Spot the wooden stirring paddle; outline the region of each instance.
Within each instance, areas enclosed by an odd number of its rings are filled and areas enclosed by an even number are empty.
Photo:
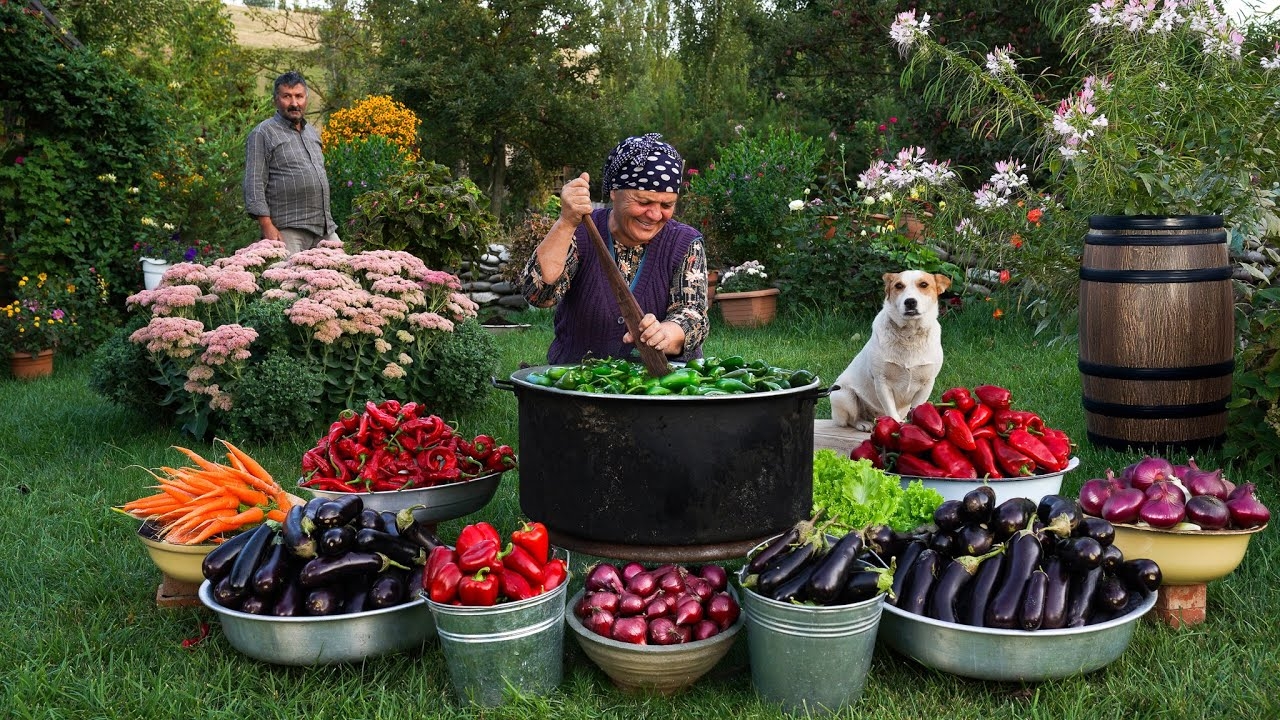
[[[669,366],[665,354],[657,349],[640,342],[640,325],[643,314],[626,281],[606,245],[590,214],[586,214],[583,219],[596,250],[597,256],[613,291],[626,326],[640,355],[642,362],[652,377],[660,377],[667,374]]]

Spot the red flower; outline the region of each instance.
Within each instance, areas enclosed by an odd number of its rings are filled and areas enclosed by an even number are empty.
[[[884,132],[887,130],[887,126],[883,124],[882,124],[878,126],[878,131],[880,132]]]
[[[687,172],[690,176],[695,176],[699,175],[699,171],[695,168],[690,168]]]
[[[20,165],[24,164],[25,160],[25,156],[20,155],[15,158],[14,162],[15,164]]]
[[[1011,244],[1015,249],[1023,247],[1023,240],[1020,234],[1015,233],[1011,236],[1010,241]]]
[[[895,124],[898,122],[898,118],[896,116],[892,116],[888,119],[890,124]]]
[[[992,316],[994,319],[998,319],[1002,318],[1004,314],[1002,309],[998,308],[993,311]]]
[[[999,272],[999,282],[1002,284],[1007,284],[1011,279],[1011,274],[1009,270],[1005,269]]]
[[[1043,210],[1040,208],[1035,208],[1027,212],[1027,220],[1032,223],[1040,223],[1043,217]]]

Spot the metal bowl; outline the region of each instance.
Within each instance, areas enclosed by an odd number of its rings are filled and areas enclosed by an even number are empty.
[[[335,499],[354,494],[362,498],[365,507],[380,512],[398,512],[406,508],[415,507],[413,514],[416,521],[427,525],[459,518],[477,511],[484,507],[494,495],[500,483],[502,472],[479,476],[470,480],[436,486],[394,491],[350,493],[303,488],[316,496]]]
[[[1065,473],[1075,469],[1079,464],[1079,459],[1073,456],[1064,470],[1053,473],[1015,478],[985,479],[929,478],[903,475],[899,477],[904,488],[913,480],[921,480],[924,486],[936,490],[942,495],[944,500],[960,500],[971,490],[982,485],[988,485],[995,491],[997,504],[1014,497],[1026,497],[1037,501],[1046,495],[1059,494]]]
[[[880,640],[894,650],[928,667],[966,677],[987,680],[1017,682],[1034,682],[1062,678],[1094,671],[1115,661],[1129,645],[1139,619],[1155,606],[1157,593],[1150,593],[1136,609],[1126,615],[1104,622],[1077,628],[1025,631],[977,627],[941,621],[908,612],[886,603],[879,633]]]
[[[425,600],[417,597],[401,605],[364,612],[315,617],[282,617],[253,615],[225,608],[213,600],[210,582],[204,581],[199,588],[200,601],[219,616],[224,634],[234,649],[252,658],[273,664],[303,666],[356,662],[384,654],[417,648],[436,635],[435,624]]]
[[[1167,530],[1113,522],[1115,530],[1114,544],[1121,549],[1125,558],[1148,558],[1155,561],[1161,569],[1162,581],[1164,585],[1190,585],[1207,583],[1221,578],[1233,572],[1243,559],[1252,535],[1265,529],[1268,525],[1242,530],[1188,531]]]
[[[627,692],[649,691],[664,695],[675,694],[689,687],[719,662],[729,650],[747,617],[743,610],[733,625],[714,636],[705,640],[666,646],[630,644],[599,635],[584,626],[572,610],[565,613],[568,624],[586,655],[608,675],[616,686]],[[586,590],[580,590],[568,603],[568,608],[575,608]],[[739,597],[731,585],[727,590],[736,602]]]

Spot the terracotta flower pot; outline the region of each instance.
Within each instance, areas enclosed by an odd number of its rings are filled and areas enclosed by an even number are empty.
[[[778,288],[768,288],[763,290],[744,292],[720,292],[716,294],[716,300],[720,306],[725,323],[734,327],[759,327],[769,324],[776,316],[776,305],[779,292]]]
[[[16,379],[33,379],[51,375],[53,371],[54,349],[45,349],[34,356],[28,352],[19,352],[11,353],[11,372]]]

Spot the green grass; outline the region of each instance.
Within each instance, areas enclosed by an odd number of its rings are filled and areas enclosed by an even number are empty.
[[[565,681],[549,698],[522,699],[496,710],[477,713],[456,704],[438,646],[349,666],[301,669],[276,667],[249,660],[231,649],[215,624],[210,638],[190,651],[180,646],[212,614],[200,609],[161,609],[153,602],[159,575],[134,537],[135,523],[108,508],[139,495],[150,482],[142,469],[183,461],[169,446],[184,443],[210,456],[214,451],[142,416],[107,405],[86,388],[87,363],[60,361],[54,378],[26,383],[0,379],[0,712],[2,718],[462,718],[769,718],[781,715],[754,695],[746,660],[745,635],[722,664],[690,691],[672,699],[623,695],[566,639]],[[1254,539],[1243,564],[1234,574],[1209,586],[1209,622],[1178,632],[1146,620],[1139,624],[1132,646],[1118,661],[1095,674],[1031,686],[970,681],[929,670],[877,647],[863,699],[840,718],[1268,718],[1280,716],[1280,543],[1271,529]],[[1084,435],[1074,343],[1047,344],[1010,319],[995,322],[982,305],[944,318],[946,361],[938,385],[994,383],[1010,387],[1019,406],[1036,410],[1077,439]],[[706,351],[717,356],[736,353],[813,370],[830,382],[866,340],[871,312],[864,317],[784,317],[767,329],[737,330],[716,325]],[[529,331],[499,336],[501,376],[525,364],[542,364],[551,337],[549,313],[529,312],[520,321],[534,323]],[[474,412],[454,420],[463,432],[487,432],[517,442],[515,396],[495,389]],[[240,442],[282,481],[293,477],[312,436],[304,434],[275,444]],[[1202,467],[1228,466],[1233,481],[1258,481],[1264,503],[1280,508],[1274,478],[1240,459],[1206,453],[1198,458]],[[1066,490],[1074,491],[1084,480],[1133,461],[1137,457],[1081,445],[1082,466],[1068,477]],[[517,473],[509,473],[492,504],[476,515],[509,530],[518,518]],[[446,540],[456,536],[461,520],[440,526]],[[829,403],[818,404],[817,417],[830,417]]]

